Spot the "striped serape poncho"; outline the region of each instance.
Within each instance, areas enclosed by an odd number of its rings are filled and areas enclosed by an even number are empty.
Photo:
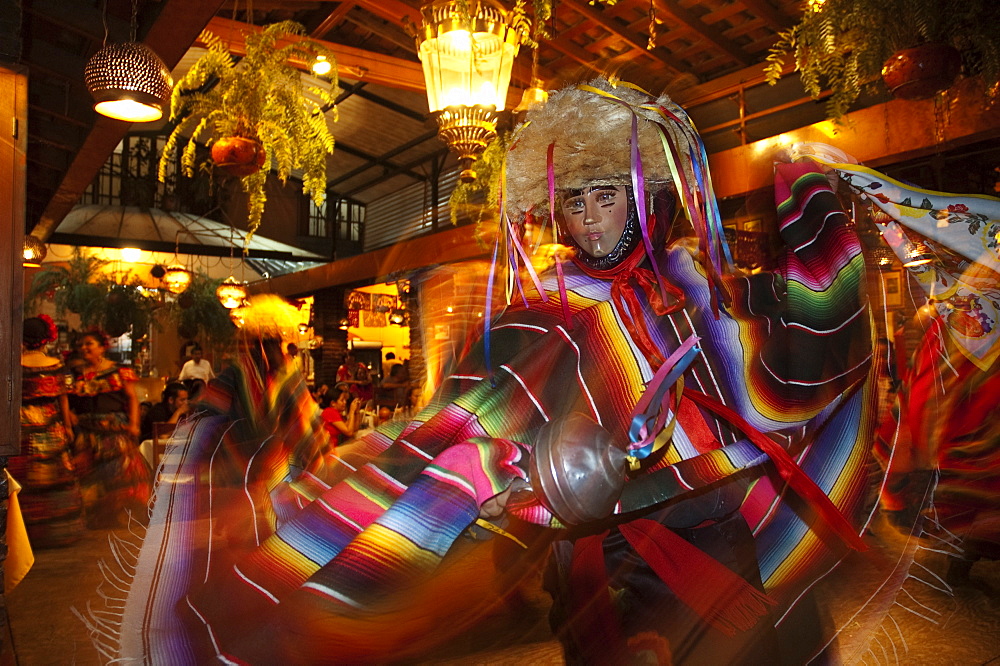
[[[685,374],[686,398],[672,440],[652,466],[675,469],[680,489],[689,492],[751,466],[739,511],[753,532],[763,588],[778,622],[799,596],[846,553],[844,529],[859,535],[874,502],[869,436],[874,411],[867,382],[871,350],[860,247],[822,173],[807,165],[787,165],[779,171],[777,194],[782,234],[790,249],[779,273],[725,277],[729,305],[715,315],[706,276],[690,245],[677,243],[659,257],[661,273],[684,293],[684,308],[663,317],[653,313],[639,279],[598,280],[567,264],[565,282],[572,324],[567,323],[558,297],[510,308],[494,322],[488,360],[482,344],[473,348],[414,422],[390,424],[331,454],[325,449],[300,375],[284,372],[261,382],[245,369],[215,387],[230,398],[215,400],[215,409],[183,426],[165,460],[149,526],[133,575],[120,629],[108,630],[107,656],[157,663],[244,663],[385,661],[405,653],[404,648],[360,629],[434,570],[479,515],[482,504],[522,478],[536,433],[545,422],[576,411],[591,417],[624,447],[631,413],[654,374],[647,348],[651,343],[665,357],[694,334],[703,350]],[[745,440],[746,428],[767,434],[829,502],[824,518],[782,479],[797,473],[773,464]],[[542,505],[520,502],[508,507],[521,520],[557,526]],[[646,333],[642,345],[634,339],[640,322]],[[735,414],[740,425],[718,413]]]

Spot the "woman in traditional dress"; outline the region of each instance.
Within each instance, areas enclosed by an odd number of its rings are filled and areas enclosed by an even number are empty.
[[[45,353],[45,346],[55,340],[57,335],[54,323],[46,314],[24,320],[23,328],[22,351],[21,455],[10,458],[8,469],[12,475],[23,486],[20,501],[32,547],[39,548],[68,545],[79,538],[83,530],[81,497],[70,459],[69,448],[72,432],[72,420],[66,396],[67,371],[62,361]]]
[[[81,362],[74,368],[69,403],[76,420],[76,437],[74,443],[74,463],[80,482],[88,526],[93,528],[122,526],[130,515],[144,522],[151,486],[151,472],[138,447],[138,437],[141,429],[139,407],[134,385],[137,379],[131,368],[119,366],[105,356],[109,343],[106,333],[98,330],[88,330],[79,337],[77,347]]]

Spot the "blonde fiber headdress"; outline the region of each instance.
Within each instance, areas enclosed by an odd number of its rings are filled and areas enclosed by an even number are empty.
[[[506,207],[511,214],[520,214],[533,209],[544,210],[548,201],[547,165],[549,145],[553,150],[552,164],[556,189],[578,189],[595,182],[617,185],[632,185],[630,146],[633,114],[638,118],[637,133],[646,189],[652,192],[671,186],[675,179],[664,151],[662,137],[665,133],[682,158],[690,158],[696,133],[683,110],[665,96],[657,98],[629,84],[601,78],[553,92],[546,103],[529,112],[524,123],[515,130],[506,160]],[[668,121],[661,112],[661,107],[683,121],[678,123]],[[686,176],[694,177],[688,166]]]
[[[549,216],[555,224],[555,192],[567,189],[580,189],[590,184],[632,185],[645,248],[661,285],[647,224],[647,194],[670,188],[677,192],[679,201],[697,236],[712,283],[733,264],[722,226],[703,143],[687,113],[667,96],[656,97],[630,83],[602,78],[553,92],[546,103],[529,112],[525,122],[515,129],[506,157],[502,189],[503,215],[515,220],[530,212],[539,217]]]

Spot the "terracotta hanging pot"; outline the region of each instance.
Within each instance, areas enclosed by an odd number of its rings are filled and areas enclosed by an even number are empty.
[[[265,161],[266,153],[261,143],[257,140],[234,136],[221,138],[212,145],[211,156],[217,167],[226,173],[236,176],[246,176],[255,173],[261,169]]]
[[[939,42],[928,42],[918,46],[898,51],[887,60],[882,71],[883,80],[894,97],[907,100],[925,99],[945,90],[953,84],[961,69],[961,57],[959,52],[950,45]]]

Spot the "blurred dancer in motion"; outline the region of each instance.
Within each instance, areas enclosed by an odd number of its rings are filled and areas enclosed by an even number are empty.
[[[20,502],[32,547],[39,548],[67,545],[79,539],[83,529],[81,496],[70,458],[69,445],[72,440],[72,419],[66,395],[67,370],[61,360],[46,353],[45,346],[56,340],[57,332],[54,322],[46,314],[26,319],[23,325],[22,349],[21,455],[10,457],[8,468],[12,476],[23,485]]]
[[[460,537],[473,525],[515,520],[548,528],[554,546],[548,586],[555,598],[553,626],[572,662],[614,663],[638,659],[699,663],[803,661],[827,648],[829,636],[811,612],[807,590],[860,541],[878,483],[870,450],[876,391],[869,381],[871,352],[861,250],[822,169],[811,163],[780,166],[776,191],[780,228],[788,246],[781,273],[742,275],[731,267],[701,142],[685,112],[667,97],[655,97],[627,84],[601,79],[555,92],[514,135],[508,157],[498,264],[519,267],[517,300],[497,316],[487,310],[485,335],[413,421],[394,421],[333,452],[303,380],[284,363],[279,318],[250,306],[241,362],[210,387],[204,417],[182,426],[184,442],[167,455],[165,467],[197,482],[160,487],[119,629],[108,625],[103,646],[109,657],[169,662],[221,659],[254,663],[391,660],[420,656],[480,619],[466,607],[441,620],[434,612],[452,597],[417,585],[462,550]],[[564,248],[541,276],[531,272],[521,234],[527,220],[549,227]],[[668,243],[673,211],[679,204],[696,238]],[[587,451],[594,468],[574,467],[574,451]]]

